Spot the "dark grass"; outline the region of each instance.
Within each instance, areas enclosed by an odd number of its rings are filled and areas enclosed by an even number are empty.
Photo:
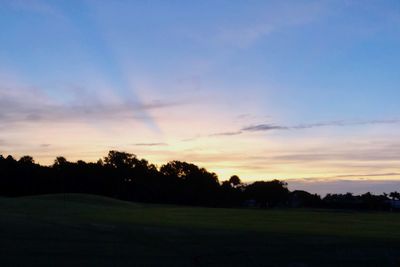
[[[400,266],[400,214],[392,213],[310,210],[262,210],[201,208],[138,204],[101,197],[84,195],[50,195],[44,196],[9,199],[5,198],[0,199],[0,266]]]

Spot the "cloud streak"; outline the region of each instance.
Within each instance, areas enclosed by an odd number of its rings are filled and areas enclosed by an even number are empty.
[[[169,145],[166,143],[157,142],[159,143],[137,143],[132,145],[137,146],[143,146],[147,147],[158,146],[165,146]]]
[[[209,135],[210,137],[215,136],[232,136],[239,135],[243,133],[242,131],[237,131],[233,132],[224,132],[212,134]]]
[[[370,174],[354,174],[348,175],[350,174],[344,175],[339,175],[332,177],[335,178],[343,178],[360,177],[383,177],[396,176],[400,176],[400,173],[392,172],[394,173],[388,173]]]
[[[293,130],[301,130],[317,128],[328,127],[345,127],[358,126],[369,125],[400,124],[400,119],[382,119],[378,120],[363,120],[343,121],[345,120],[323,122],[300,124],[290,126],[273,124],[258,124],[254,125],[246,126],[237,131],[223,132],[210,134],[209,137],[226,136],[235,136],[243,134],[247,132],[258,132],[279,131],[286,130],[284,131]]]
[[[94,94],[91,98],[85,98],[85,101],[75,100],[70,103],[61,103],[47,97],[44,93],[39,90],[34,91],[30,88],[16,88],[0,87],[0,120],[1,124],[26,123],[51,122],[63,122],[87,120],[99,121],[110,120],[142,119],[143,110],[147,112],[151,110],[167,108],[183,104],[176,102],[165,102],[157,100],[146,103],[135,103],[119,101],[115,102],[107,102],[98,100]]]
[[[265,38],[286,28],[291,28],[309,24],[317,20],[325,14],[329,7],[326,3],[314,2],[297,4],[297,2],[293,2],[289,5],[283,4],[278,1],[276,3],[272,2],[268,3],[261,2],[256,11],[242,10],[242,16],[247,17],[246,23],[240,25],[233,23],[228,24],[222,21],[215,29],[211,29],[205,33],[196,33],[190,32],[189,36],[194,36],[196,40],[212,42],[216,42],[225,47],[231,47],[239,49],[244,49],[250,47]]]
[[[244,132],[250,132],[263,131],[280,130],[286,130],[290,129],[288,127],[271,124],[258,124],[260,125],[255,125],[242,128],[241,130]]]
[[[345,193],[350,192],[356,194],[362,194],[368,192],[379,194],[391,192],[398,188],[400,184],[400,180],[352,180],[330,179],[327,178],[323,179],[295,179],[287,180],[288,184],[290,190],[305,190],[312,193],[316,193],[320,194],[324,196],[329,193]]]
[[[0,3],[0,7],[2,5],[8,6],[14,9],[26,11],[39,14],[41,15],[45,15],[54,16],[62,18],[63,17],[61,12],[53,6],[52,6],[47,3],[43,1],[37,0],[26,1],[16,0],[5,0]]]
[[[326,127],[336,127],[359,126],[366,125],[389,124],[400,124],[400,119],[383,119],[381,120],[368,120],[346,121],[334,121],[322,122],[306,124],[301,124],[290,126],[279,125],[271,124],[261,124],[248,126],[241,129],[242,132],[256,132],[261,131],[284,130],[297,130],[317,128]]]

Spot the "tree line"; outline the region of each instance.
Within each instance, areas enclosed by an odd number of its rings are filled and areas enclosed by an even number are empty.
[[[329,194],[323,198],[319,195],[297,190],[290,192],[286,182],[277,180],[267,181],[258,181],[251,183],[243,183],[238,176],[234,175],[229,180],[220,182],[217,175],[193,164],[180,161],[172,161],[158,168],[144,159],[139,159],[133,154],[117,151],[110,151],[107,156],[95,163],[82,161],[70,162],[65,157],[57,157],[51,166],[44,166],[37,164],[31,156],[24,156],[17,160],[10,156],[4,157],[0,155],[0,195],[11,197],[31,195],[59,193],[83,193],[101,195],[129,201],[217,207],[238,207],[242,206],[267,208],[278,207],[344,208],[385,210],[393,208],[392,202],[400,200],[400,194],[396,191],[389,194],[377,195],[369,193],[356,196],[350,193],[344,194]]]

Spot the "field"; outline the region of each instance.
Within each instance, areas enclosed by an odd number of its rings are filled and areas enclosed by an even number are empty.
[[[0,266],[224,266],[400,266],[400,213],[390,213],[313,210],[268,210],[200,208],[130,203],[97,196],[71,194],[67,195],[52,195],[17,198],[0,198]]]

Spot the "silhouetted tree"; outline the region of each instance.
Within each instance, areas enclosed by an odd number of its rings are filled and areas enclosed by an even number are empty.
[[[230,186],[236,187],[240,185],[242,184],[240,183],[242,183],[240,179],[237,175],[234,175],[230,177],[229,182],[232,185]]]
[[[31,156],[23,156],[17,161],[10,155],[6,157],[0,156],[0,196],[13,196],[55,193],[87,193],[108,196],[131,201],[167,203],[194,205],[231,207],[240,206],[248,200],[256,201],[262,207],[290,206],[297,207],[321,207],[332,208],[389,210],[391,202],[389,197],[393,200],[400,200],[400,194],[396,191],[389,194],[377,195],[367,193],[362,195],[344,194],[329,194],[322,199],[318,195],[314,195],[304,191],[295,191],[290,193],[285,182],[276,180],[266,182],[262,181],[249,184],[243,184],[238,176],[234,175],[220,184],[217,175],[193,164],[180,161],[172,161],[162,166],[159,170],[145,159],[139,159],[133,154],[117,151],[110,151],[107,156],[94,163],[88,163],[84,161],[70,162],[62,156],[56,158],[52,166],[42,166],[36,163]]]
[[[60,156],[56,158],[53,164],[54,167],[59,167],[64,166],[68,164],[68,162],[65,157]]]
[[[396,191],[395,192],[391,192],[389,195],[392,200],[400,200],[400,193]]]
[[[127,153],[125,152],[114,151],[110,151],[106,157],[104,159],[104,163],[108,166],[117,169],[125,169],[134,168],[137,161],[136,155]]]
[[[243,184],[242,184],[240,179],[237,175],[233,175],[229,180],[222,182],[221,187],[220,185],[219,202],[222,206],[230,207],[233,206],[239,206],[243,203],[244,199],[243,190]]]
[[[245,191],[247,198],[256,200],[258,204],[262,207],[274,207],[278,205],[285,205],[288,199],[289,191],[287,187],[287,183],[277,180],[270,181],[258,181],[246,186]]]
[[[35,163],[33,158],[30,156],[24,156],[20,158],[18,162],[22,164],[29,165],[31,165]]]
[[[180,198],[179,202],[187,204],[200,205],[212,205],[216,204],[217,193],[219,188],[218,176],[214,173],[207,172],[204,168],[200,168],[193,164],[179,161],[172,161],[162,166],[160,169],[161,174],[168,178],[170,180],[177,179],[176,184]]]

